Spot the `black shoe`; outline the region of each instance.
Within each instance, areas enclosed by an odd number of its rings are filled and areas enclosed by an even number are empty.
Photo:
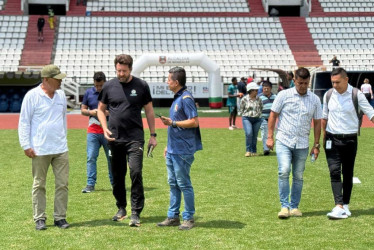
[[[46,230],[47,228],[45,222],[45,220],[38,220],[37,222],[36,220],[36,225],[35,229],[38,230]]]
[[[87,185],[86,188],[85,187],[82,191],[82,193],[89,193],[94,191],[95,190],[94,186]]]
[[[62,229],[65,229],[69,227],[70,226],[65,219],[61,219],[63,220],[54,221],[54,225]]]
[[[265,150],[264,153],[265,157],[266,156],[270,154],[270,151],[269,150]]]
[[[122,207],[120,207],[117,213],[113,216],[112,220],[115,221],[119,221],[123,220],[126,216],[127,212],[126,214],[126,209]]]
[[[140,219],[139,215],[135,214],[132,214],[130,219],[129,226],[132,227],[140,227]]]

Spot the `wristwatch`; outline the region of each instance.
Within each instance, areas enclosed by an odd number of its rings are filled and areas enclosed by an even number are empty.
[[[150,136],[153,137],[151,136],[156,137],[157,137],[157,133],[151,133]]]
[[[177,121],[172,121],[172,127],[175,128],[177,127],[176,122]]]
[[[314,143],[314,148],[320,149],[318,148],[320,148],[320,144],[316,143],[315,145]]]

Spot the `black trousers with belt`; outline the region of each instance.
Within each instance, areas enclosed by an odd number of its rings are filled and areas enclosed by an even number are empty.
[[[332,140],[332,145],[331,149],[326,149],[326,143],[324,146],[329,169],[330,173],[331,184],[332,190],[334,196],[335,204],[338,205],[349,204],[351,196],[353,184],[353,180],[354,166],[357,150],[357,134],[345,135],[338,135],[327,133],[326,136],[326,140]],[[343,182],[341,177],[341,176],[343,176]]]
[[[119,209],[121,207],[126,208],[127,203],[126,198],[125,178],[127,171],[127,163],[128,163],[130,172],[131,186],[131,209],[133,214],[140,214],[143,209],[145,200],[143,182],[142,176],[143,158],[143,152],[144,142],[139,142],[136,141],[132,142],[109,142],[108,145],[110,149],[111,157],[111,162],[113,181],[113,194],[116,200],[116,204]]]

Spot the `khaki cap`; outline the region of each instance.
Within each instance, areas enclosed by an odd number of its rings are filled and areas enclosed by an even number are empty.
[[[66,77],[66,75],[65,73],[61,73],[60,69],[57,66],[53,65],[48,65],[44,66],[41,72],[41,77],[43,78],[47,78],[62,79]]]

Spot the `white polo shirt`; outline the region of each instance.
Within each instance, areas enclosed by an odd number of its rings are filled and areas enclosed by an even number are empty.
[[[37,155],[47,155],[63,153],[68,151],[67,142],[67,122],[66,117],[67,109],[66,96],[62,90],[57,90],[51,99],[42,89],[40,84],[39,86],[29,91],[24,98],[22,104],[18,128],[19,139],[21,147],[25,150],[32,147]]]
[[[358,119],[356,111],[354,105],[353,101],[352,96],[353,87],[348,84],[347,90],[342,94],[333,89],[328,105],[325,105],[326,101],[326,92],[323,98],[323,119],[327,119],[327,124],[326,131],[333,134],[353,134],[358,132]],[[366,98],[362,92],[358,91],[357,97],[358,101],[359,110],[362,110],[368,117],[371,120],[374,115],[374,111],[372,107],[368,102]]]

